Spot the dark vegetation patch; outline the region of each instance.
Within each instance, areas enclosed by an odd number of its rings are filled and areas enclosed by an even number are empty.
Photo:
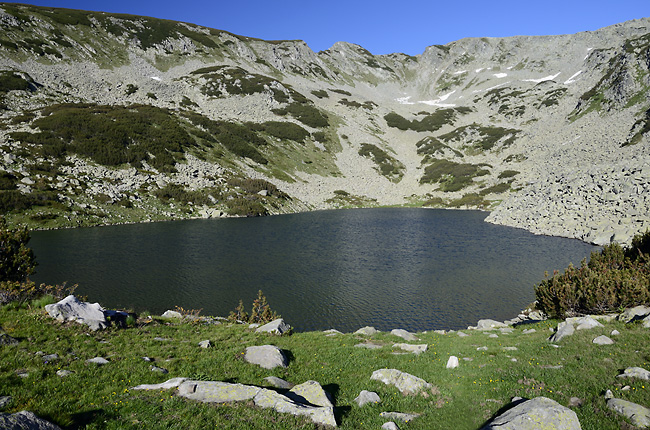
[[[624,146],[634,145],[640,142],[643,137],[650,131],[650,108],[643,115],[643,117],[635,122],[631,129],[630,135],[626,141],[621,145]]]
[[[364,103],[360,103],[356,101],[352,101],[347,99],[348,98],[344,98],[340,100],[339,99],[338,103],[345,106],[353,108],[360,108],[362,107],[369,110],[375,109],[373,108],[377,106],[377,104],[371,101],[365,101]]]
[[[166,203],[172,200],[185,205],[191,202],[192,203],[198,205],[211,205],[211,200],[207,194],[211,194],[215,197],[214,193],[218,193],[215,189],[212,194],[207,190],[187,190],[183,185],[177,184],[167,184],[162,188],[158,189],[153,192],[154,196]]]
[[[412,130],[421,132],[428,131],[436,131],[447,124],[452,124],[455,120],[458,114],[463,114],[468,113],[472,109],[464,107],[454,108],[440,109],[430,113],[424,113],[424,117],[420,119],[409,120],[394,112],[391,112],[384,116],[388,126],[402,130]]]
[[[490,187],[485,188],[480,191],[480,195],[483,196],[490,194],[500,194],[510,190],[511,186],[511,184],[507,182],[501,182],[503,183],[498,183]]]
[[[267,191],[267,196],[271,196],[283,199],[289,199],[288,195],[280,190],[273,184],[263,179],[240,178],[234,177],[228,180],[228,184],[231,186],[236,187],[249,194],[257,194],[263,191]]]
[[[292,140],[297,142],[304,143],[305,139],[311,134],[302,127],[294,123],[289,122],[269,121],[262,123],[248,123],[247,125],[253,130],[265,133],[271,136],[281,139]]]
[[[443,143],[436,138],[431,136],[427,136],[416,143],[417,149],[417,154],[424,156],[423,163],[425,163],[432,159],[435,159],[437,155],[443,155],[446,150],[452,151],[456,156],[461,157],[464,155],[460,152]]]
[[[329,126],[329,122],[326,116],[310,102],[295,101],[282,108],[275,109],[271,110],[276,114],[281,116],[290,115],[307,126],[314,128],[320,128]]]
[[[276,99],[282,102],[287,100],[287,95],[280,89],[282,85],[279,81],[264,75],[249,72],[240,67],[216,66],[198,69],[191,73],[193,75],[199,75],[206,81],[200,88],[202,93],[208,96],[215,97],[224,97],[228,95],[250,95],[267,91],[271,91]]]
[[[51,105],[41,110],[43,116],[32,123],[32,127],[40,129],[37,133],[15,132],[10,134],[12,139],[36,145],[37,149],[42,156],[62,158],[68,154],[75,154],[89,158],[102,165],[113,166],[124,164],[130,164],[135,167],[142,167],[143,160],[160,171],[170,172],[174,170],[174,162],[184,158],[183,151],[187,148],[195,145],[195,142],[169,110],[145,105],[136,105],[127,107],[86,104]]]
[[[17,73],[10,71],[0,71],[0,93],[5,93],[9,91],[19,90],[20,91],[34,91],[36,88],[36,84],[30,79],[26,79]]]
[[[513,170],[505,170],[498,175],[498,179],[505,179],[512,178],[520,173],[520,172]]]
[[[315,90],[311,92],[312,94],[320,99],[325,98],[329,98],[327,91],[323,90]]]
[[[362,143],[359,152],[358,150],[359,155],[372,159],[374,163],[378,166],[378,171],[385,176],[394,179],[402,179],[404,167],[401,162],[400,162],[380,148],[372,144]]]
[[[482,126],[475,123],[473,124],[457,128],[451,132],[439,136],[440,139],[446,142],[455,141],[457,142],[462,141],[466,142],[466,147],[477,152],[491,150],[499,142],[501,142],[501,147],[506,147],[513,143],[520,130],[516,129],[509,129],[500,127]]]
[[[329,91],[340,94],[347,96],[351,96],[353,95],[349,92],[345,90],[339,89],[334,89],[330,88]]]
[[[442,191],[450,192],[459,190],[469,185],[473,182],[473,178],[489,174],[489,170],[484,167],[491,167],[487,164],[483,163],[479,164],[463,163],[458,163],[448,160],[442,159],[433,161],[430,165],[426,166],[424,174],[420,180],[420,183],[439,183]]]
[[[472,193],[466,193],[461,198],[450,201],[448,205],[450,207],[460,208],[461,207],[475,207],[484,208],[488,206],[489,202],[484,200],[482,194]]]

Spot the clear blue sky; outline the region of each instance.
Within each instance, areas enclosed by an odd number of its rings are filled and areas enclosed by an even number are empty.
[[[477,0],[464,1],[456,0],[359,0],[197,0],[174,1],[164,0],[26,0],[22,2],[36,5],[142,15],[188,22],[228,31],[241,35],[269,40],[302,39],[315,51],[325,50],[339,40],[359,44],[374,54],[402,52],[412,55],[421,54],[428,45],[445,44],[466,37],[501,37],[519,35],[542,35],[569,34],[596,29],[629,20],[650,16],[650,0]]]

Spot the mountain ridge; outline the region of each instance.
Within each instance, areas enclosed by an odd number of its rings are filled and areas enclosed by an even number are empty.
[[[4,161],[0,166],[7,183],[0,189],[0,203],[30,200],[17,212],[4,203],[9,219],[25,220],[41,228],[231,214],[247,215],[354,206],[411,205],[490,209],[489,221],[541,233],[571,237],[595,243],[628,242],[634,234],[650,227],[650,170],[647,165],[650,100],[650,19],[645,18],[573,35],[462,39],[443,46],[431,45],[416,57],[398,53],[375,56],[360,46],[342,41],[317,54],[303,41],[264,41],[195,25],[151,18],[0,3],[0,82],[1,111],[0,142]],[[124,132],[119,144],[80,134],[73,124],[75,115],[84,115],[99,128],[108,113]],[[180,140],[174,148],[158,137],[144,150],[143,136],[156,136],[155,127],[178,131]],[[128,155],[110,162],[97,156],[111,146]],[[242,181],[258,184],[247,192]]]

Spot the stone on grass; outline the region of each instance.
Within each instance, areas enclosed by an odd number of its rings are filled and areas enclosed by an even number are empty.
[[[516,351],[519,349],[516,347],[509,346],[501,348],[505,351]]]
[[[646,380],[650,380],[650,371],[640,367],[630,367],[625,369],[623,374],[618,375],[619,378],[625,377],[630,378],[636,378]]]
[[[552,342],[557,343],[562,339],[573,334],[575,331],[574,325],[569,322],[565,321],[559,323],[556,332],[548,339]]]
[[[265,381],[272,386],[276,388],[283,389],[289,389],[293,387],[294,385],[280,378],[273,376],[271,376],[264,378],[264,382]]]
[[[469,334],[459,331],[458,333],[457,331],[457,335],[460,337],[465,337],[469,336]]]
[[[379,344],[371,342],[366,342],[362,343],[356,344],[354,346],[356,347],[370,349],[380,349],[384,346],[381,344]]]
[[[316,406],[329,407],[333,407],[334,405],[328,393],[326,393],[318,382],[311,380],[309,380],[290,389],[285,395],[296,402],[303,404],[310,404]]]
[[[381,400],[378,394],[372,391],[362,390],[358,396],[354,399],[360,407],[366,404],[371,403],[380,403]]]
[[[249,363],[255,364],[267,369],[272,369],[276,367],[288,367],[288,359],[281,349],[272,345],[264,345],[262,346],[256,346],[246,347],[244,360]]]
[[[167,374],[169,373],[167,369],[156,366],[152,366],[151,365],[150,370],[154,372],[158,372],[163,374]]]
[[[281,317],[277,319],[272,321],[266,324],[261,326],[256,329],[256,333],[263,333],[263,332],[281,335],[291,332],[291,326],[285,322]]]
[[[166,310],[161,316],[163,318],[173,318],[180,319],[183,317],[181,313],[177,311],[170,310]]]
[[[569,407],[581,407],[583,404],[583,400],[577,397],[571,397],[568,404]]]
[[[624,312],[619,315],[618,319],[627,323],[637,320],[641,320],[650,315],[650,307],[646,306],[637,306],[635,307],[626,309]]]
[[[507,325],[502,322],[497,321],[490,319],[483,319],[479,320],[475,329],[480,330],[491,330],[499,328],[503,328],[508,327]]]
[[[390,419],[395,420],[399,420],[406,423],[420,416],[420,414],[412,413],[412,414],[396,412],[381,412],[380,415],[381,417]]]
[[[414,334],[402,329],[393,329],[390,334],[403,338],[404,340],[411,341],[417,341],[418,339]]]
[[[582,317],[578,317],[566,318],[566,322],[573,324],[576,330],[581,330],[590,329],[598,327],[603,327],[603,325],[592,317],[590,316],[584,316]]]
[[[59,358],[58,354],[54,353],[52,354],[44,355],[42,358],[43,362],[46,363],[57,361]]]
[[[536,329],[525,329],[521,332],[524,334],[528,334],[535,333],[536,331]]]
[[[205,349],[213,347],[210,341],[211,340],[204,340],[198,343],[201,348],[205,348]]]
[[[592,343],[599,345],[609,345],[614,343],[613,340],[608,337],[604,335],[602,335],[593,339]]]
[[[608,408],[628,418],[634,426],[642,428],[650,427],[650,409],[638,404],[621,399],[611,398],[607,400]]]
[[[530,430],[543,428],[569,430],[580,430],[581,428],[577,415],[570,409],[561,405],[553,400],[543,397],[538,397],[533,399],[524,401],[518,404],[497,417],[480,430]]]
[[[177,388],[182,383],[188,379],[186,378],[172,378],[165,382],[158,384],[143,384],[130,388],[133,390],[161,390],[166,389]]]
[[[422,379],[407,373],[394,369],[380,369],[373,372],[370,379],[380,381],[387,385],[394,385],[401,393],[406,395],[411,394],[417,394],[426,389],[431,388],[431,384]]]
[[[370,326],[366,326],[366,327],[361,328],[354,332],[354,334],[367,335],[374,335],[380,332],[375,329],[375,328]]]
[[[75,373],[69,370],[61,369],[56,372],[56,374],[60,377],[65,377]]]
[[[14,414],[8,414],[0,413],[0,429],[14,429],[21,430],[19,429],[40,430],[61,430],[58,426],[38,417],[30,411],[21,411]]]
[[[615,336],[620,335],[620,332],[617,330],[615,329],[611,331],[610,336]]]
[[[325,330],[322,332],[329,336],[338,335],[344,334],[343,333],[335,329],[327,329],[329,330]]]
[[[100,365],[108,364],[109,362],[108,360],[102,357],[97,357],[90,359],[86,360],[86,362],[95,364]]]
[[[0,327],[0,345],[14,345],[18,344],[18,340],[10,336]]]
[[[417,355],[418,355],[427,351],[428,345],[426,344],[414,344],[398,343],[400,344],[395,344],[394,343],[393,348],[398,348],[404,351],[410,352]]]
[[[46,305],[45,308],[49,315],[61,322],[68,321],[75,321],[81,324],[87,325],[91,330],[95,331],[101,329],[106,328],[107,322],[105,318],[104,309],[97,303],[92,304],[87,302],[82,302],[73,295],[69,295],[57,303]]]
[[[452,369],[455,368],[459,366],[459,362],[458,357],[454,356],[450,356],[446,365],[447,370],[448,369]]]
[[[648,316],[643,319],[643,324],[644,328],[650,328],[650,316]]]
[[[384,423],[381,428],[383,430],[400,430],[396,423],[392,421],[387,421],[389,422]]]

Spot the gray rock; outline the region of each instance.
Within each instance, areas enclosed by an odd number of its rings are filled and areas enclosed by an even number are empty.
[[[383,430],[400,430],[398,426],[395,422],[391,421],[387,421],[389,422],[384,423],[381,428]]]
[[[562,339],[573,334],[575,331],[574,325],[568,322],[564,321],[559,323],[556,332],[548,339],[552,342],[557,343]]]
[[[479,320],[475,329],[480,330],[490,330],[499,328],[503,328],[507,327],[507,325],[501,322],[489,319],[482,319],[480,320]]]
[[[164,374],[168,374],[169,373],[167,369],[156,366],[151,366],[150,369],[151,371],[160,373]]]
[[[640,405],[621,399],[611,398],[607,400],[608,408],[628,418],[634,426],[642,428],[650,427],[650,409]]]
[[[339,335],[343,334],[343,333],[335,329],[327,329],[329,330],[324,330],[323,333],[325,333],[329,336],[334,335]]]
[[[285,389],[289,389],[293,387],[294,385],[280,378],[274,376],[270,376],[263,379],[272,386],[276,388]]]
[[[431,384],[422,379],[404,372],[402,372],[396,369],[380,369],[373,372],[370,379],[380,381],[387,385],[393,385],[403,394],[417,394],[423,390],[431,388]]]
[[[68,370],[62,369],[61,369],[56,372],[56,374],[60,377],[65,377],[70,375],[74,373],[74,372]]]
[[[419,417],[421,415],[419,414],[412,413],[412,414],[396,412],[381,412],[380,415],[381,417],[393,420],[398,420],[407,423],[412,420]]]
[[[589,316],[585,316],[583,317],[566,318],[566,322],[570,323],[574,325],[576,330],[580,330],[591,329],[597,327],[603,327],[603,325],[593,318]]]
[[[536,332],[536,329],[525,329],[521,332],[524,334],[531,334]]]
[[[14,399],[10,396],[0,396],[0,409],[2,409],[9,405],[12,401]]]
[[[211,348],[212,346],[210,340],[205,340],[198,343],[201,348]]]
[[[503,347],[502,349],[505,351],[516,351],[519,349],[516,347]]]
[[[378,394],[372,391],[362,390],[358,396],[354,400],[360,407],[366,404],[371,403],[380,403],[381,400]]]
[[[87,325],[90,329],[94,331],[105,328],[107,324],[103,308],[97,303],[92,304],[87,302],[81,302],[74,295],[70,295],[55,304],[46,305],[45,308],[49,315],[59,321],[75,321],[81,324]]]
[[[324,391],[322,387],[317,381],[309,380],[290,389],[285,395],[291,399],[298,403],[326,407],[334,407],[334,405],[329,394]]]
[[[609,345],[614,343],[614,341],[608,337],[604,335],[602,335],[593,339],[592,343],[599,345]]]
[[[263,332],[281,335],[289,333],[291,331],[291,327],[289,324],[285,323],[283,319],[279,318],[264,325],[256,329],[256,333],[263,333]]]
[[[46,363],[57,361],[59,358],[58,354],[55,353],[53,354],[44,355],[42,358],[43,362]]]
[[[379,333],[375,328],[370,326],[366,326],[366,327],[361,328],[354,332],[354,334],[365,335],[373,335]]]
[[[580,430],[581,427],[576,414],[571,410],[550,399],[543,397],[539,397],[519,403],[505,412],[497,417],[480,430],[538,430],[542,424],[546,428],[552,429],[573,430]]]
[[[184,316],[179,312],[171,310],[167,310],[160,316],[163,318],[173,318],[180,319]]]
[[[157,384],[144,384],[136,386],[131,388],[133,390],[159,390],[175,388],[179,387],[183,382],[187,380],[187,378],[173,378],[163,383]]]
[[[38,417],[30,411],[21,411],[14,414],[8,414],[0,413],[0,429],[17,430],[23,429],[30,430],[60,430],[60,427]]]
[[[19,343],[16,339],[12,337],[3,331],[3,330],[0,326],[0,345],[15,345]]]
[[[627,323],[638,320],[641,320],[650,315],[650,307],[646,306],[637,306],[635,307],[626,309],[624,312],[619,315],[618,319]]]
[[[625,369],[623,374],[618,375],[619,378],[636,378],[646,380],[650,380],[650,371],[640,367],[630,367]]]
[[[529,320],[537,321],[541,321],[546,319],[546,316],[540,311],[531,311],[527,316]]]
[[[615,336],[620,335],[620,332],[617,330],[615,329],[611,331],[610,336]]]
[[[457,335],[460,337],[468,337],[469,335],[469,334],[459,331],[458,330]]]
[[[428,345],[426,344],[414,344],[398,343],[400,344],[395,344],[394,343],[393,348],[399,348],[404,351],[410,352],[417,355],[418,355],[427,351]]]
[[[86,362],[95,364],[100,365],[108,364],[110,362],[106,359],[101,357],[97,357],[90,359],[86,360]]]
[[[262,346],[252,346],[246,348],[244,359],[247,363],[255,364],[267,369],[272,369],[276,367],[288,367],[288,359],[281,349],[272,345],[264,345]]]
[[[643,319],[643,324],[644,328],[650,328],[650,316],[648,316]]]
[[[577,397],[571,397],[568,405],[570,407],[581,407],[583,403],[583,400]]]
[[[372,349],[380,349],[384,347],[382,346],[384,345],[371,342],[366,342],[362,343],[356,344],[354,346],[359,348]]]
[[[405,330],[401,329],[393,329],[390,333],[394,335],[403,338],[404,340],[411,341],[417,341],[418,339],[415,335]]]
[[[454,356],[450,356],[446,365],[446,368],[449,369],[457,368],[459,366],[459,362],[458,357]]]

